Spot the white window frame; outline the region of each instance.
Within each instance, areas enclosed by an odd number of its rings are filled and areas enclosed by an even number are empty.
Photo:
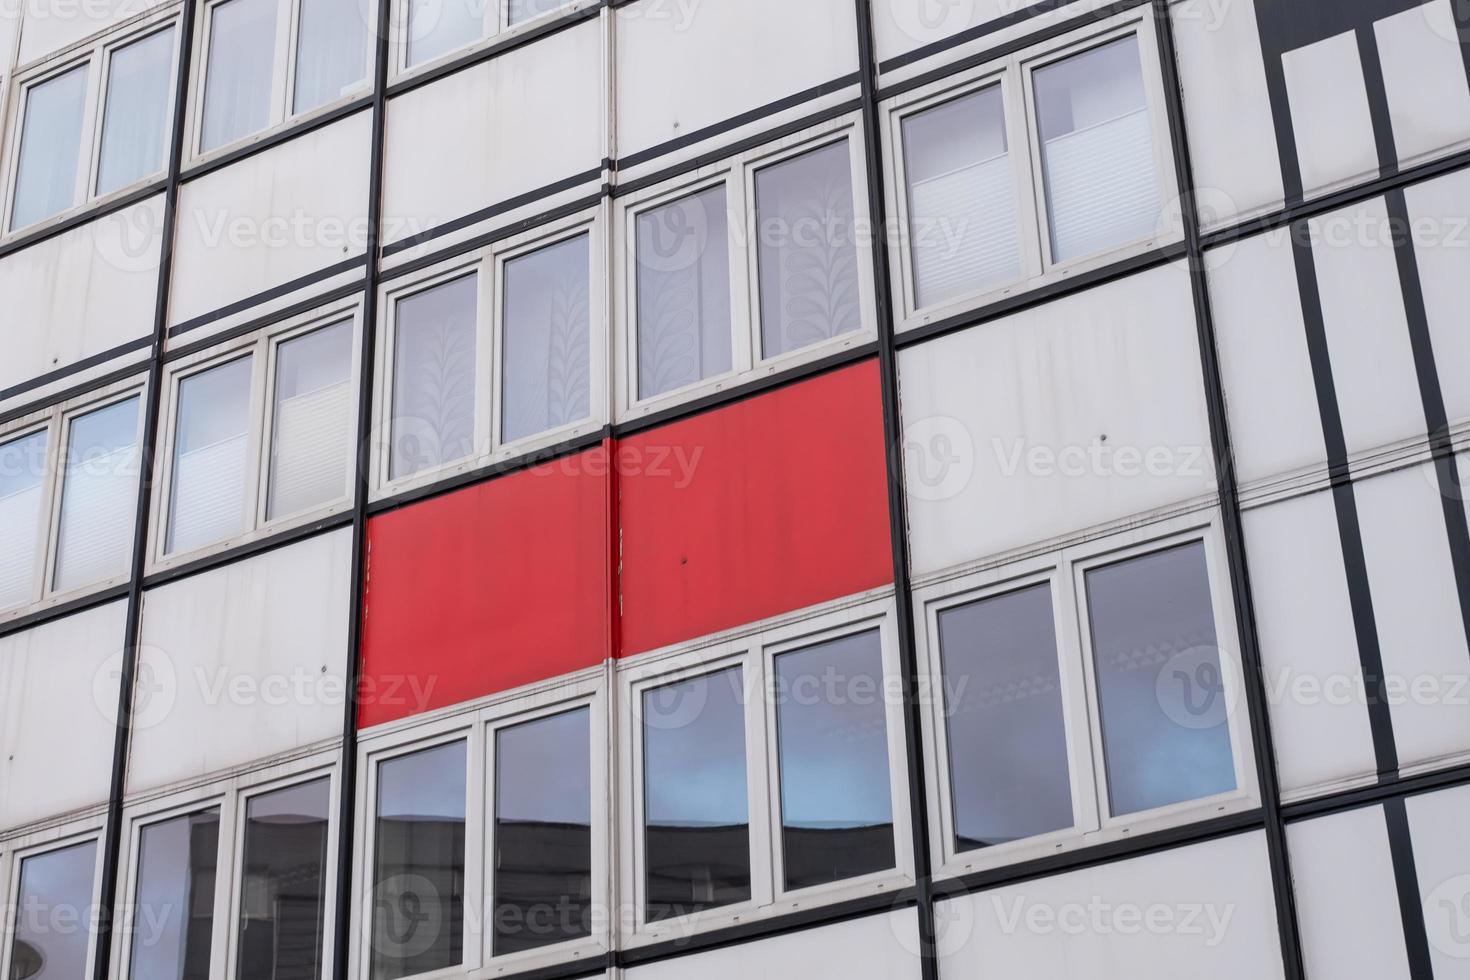
[[[575,960],[594,962],[612,949],[607,911],[612,858],[608,760],[607,683],[602,666],[540,684],[519,688],[449,709],[388,724],[360,741],[355,837],[362,847],[353,883],[353,915],[349,976],[367,979],[370,970],[373,915],[372,879],[374,866],[379,763],[459,741],[466,742],[465,920],[463,926],[463,963],[411,976],[405,980],[448,980],[452,978],[483,978],[523,972]],[[501,729],[582,708],[589,710],[592,898],[592,935],[536,949],[493,956],[495,768],[495,736]]]
[[[482,5],[482,32],[479,38],[412,66],[408,64],[411,23],[411,0],[386,0],[394,4],[393,30],[390,36],[390,67],[393,80],[417,75],[470,55],[506,38],[539,29],[548,22],[598,5],[602,0],[574,0],[560,7],[541,13],[515,25],[509,25],[509,0],[478,0]],[[467,0],[444,0],[444,2],[467,2]]]
[[[789,890],[784,887],[781,844],[780,770],[776,732],[776,702],[770,695],[774,657],[846,636],[878,630],[885,678],[901,677],[894,598],[889,588],[880,590],[766,622],[746,632],[705,639],[637,657],[619,664],[618,799],[620,855],[620,898],[624,948],[634,948],[742,922],[756,921],[849,899],[900,891],[915,880],[902,703],[887,682],[884,689],[895,862],[891,869],[826,884]],[[748,815],[751,852],[751,899],[655,922],[647,922],[643,818],[643,735],[640,720],[643,691],[740,666],[745,694],[745,737]]]
[[[977,572],[965,573],[916,589],[916,640],[932,696],[924,704],[923,719],[932,858],[937,876],[951,877],[1086,848],[1252,809],[1261,805],[1256,771],[1221,520],[1217,512],[1210,516],[1193,514]],[[1192,543],[1203,543],[1225,691],[1236,784],[1234,791],[1127,815],[1111,816],[1084,580],[1089,570]],[[1049,584],[1059,663],[1074,818],[1073,827],[985,848],[960,852],[955,849],[955,831],[938,619],[943,610],[1011,593],[1040,584]]]
[[[15,928],[15,904],[19,901],[19,882],[22,863],[25,859],[92,841],[95,845],[94,869],[90,901],[93,910],[100,905],[104,845],[101,838],[106,816],[100,812],[91,816],[35,831],[0,842],[0,898],[5,898],[0,924],[0,975],[10,977]],[[89,973],[95,961],[97,933],[86,921],[81,921],[77,927],[89,931],[87,962]]]
[[[608,348],[604,217],[599,207],[568,220],[549,224],[437,263],[423,271],[380,287],[373,397],[374,436],[370,449],[374,500],[401,493],[601,431],[608,424]],[[509,442],[501,440],[504,303],[503,275],[507,262],[585,234],[589,244],[588,295],[589,325],[589,413],[586,418]],[[469,455],[393,479],[391,475],[394,381],[397,347],[397,314],[399,301],[469,274],[476,275],[475,334],[476,344],[473,447]]]
[[[162,383],[164,400],[158,449],[155,454],[156,478],[151,489],[150,571],[162,570],[236,547],[280,531],[340,513],[352,506],[356,433],[347,448],[348,463],[342,496],[313,509],[268,519],[267,512],[274,416],[274,397],[278,350],[282,344],[327,327],[348,322],[353,335],[347,384],[349,388],[349,429],[355,429],[360,394],[357,369],[362,355],[362,299],[353,296],[180,359],[166,366]],[[166,553],[181,381],[246,356],[252,356],[250,397],[247,407],[247,446],[245,504],[241,533],[192,550]]]
[[[104,194],[97,193],[108,82],[112,57],[116,51],[165,30],[174,30],[169,72],[170,84],[166,105],[162,108],[166,120],[172,120],[181,46],[179,15],[176,8],[152,13],[117,33],[109,35],[54,62],[46,62],[30,70],[17,73],[9,86],[15,94],[5,165],[4,201],[0,208],[0,239],[21,235],[62,222],[90,204],[116,200],[164,177],[171,128],[164,126],[164,164],[151,174]],[[56,213],[15,229],[11,227],[16,200],[25,117],[30,89],[83,66],[87,71],[87,92],[83,104],[76,181],[71,204]]]
[[[868,176],[862,147],[864,136],[861,119],[849,115],[707,166],[668,182],[627,195],[615,201],[618,247],[614,275],[622,287],[622,301],[617,304],[617,419],[631,420],[874,341],[876,337],[876,300],[870,250],[873,244],[864,240],[864,230],[871,227],[866,189]],[[755,172],[846,140],[851,170],[860,323],[858,328],[821,342],[770,357],[762,357],[755,185]],[[642,214],[718,186],[724,186],[726,198],[730,288],[731,370],[655,396],[641,397],[638,391],[637,221]]]
[[[930,323],[1085,273],[1183,239],[1182,227],[1161,228],[1157,234],[1059,263],[1052,259],[1032,78],[1036,70],[1126,36],[1136,34],[1159,185],[1161,217],[1178,194],[1155,22],[1149,7],[1145,4],[1105,20],[883,102],[889,138],[883,141],[883,159],[897,219],[890,254],[896,272],[893,313],[899,331]],[[903,140],[903,121],[925,111],[996,85],[1001,83],[1008,157],[1011,164],[1018,221],[1017,234],[1021,270],[1018,279],[976,289],[925,307],[917,306],[907,168]]]

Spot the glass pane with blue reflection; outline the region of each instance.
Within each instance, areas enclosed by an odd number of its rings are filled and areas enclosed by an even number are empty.
[[[176,817],[147,826],[140,832],[138,880],[130,976],[136,980],[207,980],[210,973],[219,835],[220,811],[216,808]]]

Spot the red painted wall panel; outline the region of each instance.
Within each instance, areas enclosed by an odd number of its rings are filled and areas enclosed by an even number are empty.
[[[876,361],[867,361],[625,439],[618,450],[622,544],[622,653],[638,653],[892,582],[879,376]]]

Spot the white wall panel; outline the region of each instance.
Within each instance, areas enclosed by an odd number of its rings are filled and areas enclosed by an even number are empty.
[[[1381,808],[1373,806],[1289,825],[1287,833],[1306,974],[1309,980],[1346,980],[1351,977],[1378,980],[1407,980],[1409,973],[1385,823]]]
[[[1431,340],[1448,419],[1452,422],[1470,419],[1470,330],[1465,329],[1465,311],[1470,308],[1470,170],[1461,170],[1436,179],[1411,186],[1405,189],[1406,205],[1414,228],[1424,230],[1415,234],[1415,250]]]
[[[1451,0],[1432,0],[1419,8],[1407,10],[1374,24],[1396,149],[1401,163],[1410,164],[1470,138],[1470,83],[1458,43]]]
[[[125,603],[116,602],[65,617],[0,639],[0,830],[106,801],[110,787]]]
[[[618,156],[626,156],[696,131],[857,71],[856,15],[848,0],[751,0],[687,5],[645,0],[617,9]]]
[[[145,595],[140,666],[161,686],[161,700],[135,730],[129,765],[129,791],[172,783],[276,755],[340,735],[346,668],[346,639],[350,569],[350,533],[346,528],[153,589]]]
[[[1171,265],[904,350],[900,357],[904,426],[912,449],[939,446],[930,438],[938,434],[960,456],[938,481],[935,468],[944,462],[923,451],[906,452],[913,559],[917,571],[927,572],[1027,545],[1208,493],[1213,489],[1213,469],[1189,283],[1183,268]]]
[[[878,0],[874,4],[874,27],[878,59],[883,61],[953,36],[974,27],[991,22],[1002,16],[1036,5],[1037,0],[919,0]]]
[[[1463,980],[1470,975],[1470,894],[1470,837],[1464,830],[1470,822],[1470,787],[1462,787],[1409,797],[1405,804],[1412,840],[1416,870],[1435,980]]]
[[[1378,162],[1365,84],[1355,34],[1348,32],[1284,54],[1283,65],[1303,187],[1306,196],[1362,177],[1378,175]]]
[[[183,185],[180,192],[175,267],[172,283],[171,323],[183,322],[364,253],[371,113],[363,111]]]
[[[121,23],[139,14],[163,5],[163,0],[89,0],[75,3],[34,0],[28,3],[13,5],[10,9],[25,9],[25,15],[21,36],[19,64],[27,64]]]
[[[969,980],[976,977],[1088,980],[1177,980],[1183,976],[1203,980],[1262,980],[1283,975],[1272,891],[1263,834],[1251,833],[1054,876],[940,903],[936,917],[946,925],[939,938],[941,980]]]

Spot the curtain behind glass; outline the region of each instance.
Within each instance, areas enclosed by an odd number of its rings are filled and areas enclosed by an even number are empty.
[[[137,473],[137,431],[139,398],[134,397],[76,418],[71,424],[63,484],[54,586],[60,592],[125,573],[132,534]]]
[[[507,262],[504,268],[503,441],[508,442],[582,420],[590,414],[590,317],[588,301],[589,237],[584,234]]]
[[[110,57],[96,192],[105,194],[160,171],[164,164],[164,138],[172,61],[174,30],[170,27],[116,50]]]
[[[265,128],[269,122],[274,63],[277,0],[227,0],[213,9],[210,31],[201,149],[206,152]]]
[[[0,608],[17,605],[31,598],[37,564],[45,454],[48,441],[48,434],[44,430],[0,445]]]
[[[82,120],[87,92],[88,67],[83,65],[27,89],[11,229],[19,228],[58,213],[74,204],[81,139]]]
[[[302,0],[299,22],[293,110],[298,114],[325,104],[365,86],[367,79],[367,14],[359,0]]]

